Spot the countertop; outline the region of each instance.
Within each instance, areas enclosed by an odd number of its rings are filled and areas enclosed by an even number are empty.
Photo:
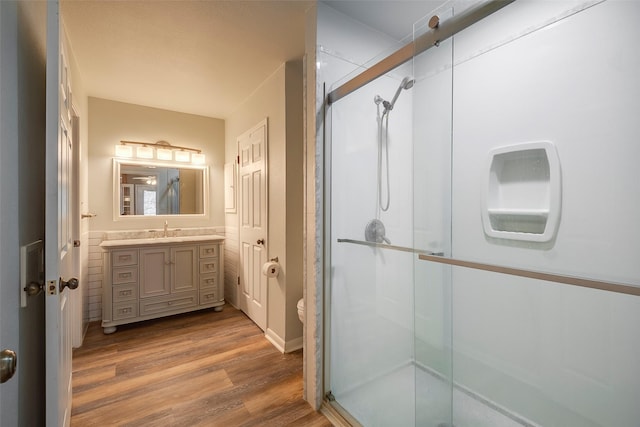
[[[137,238],[133,239],[104,240],[99,246],[106,249],[110,248],[128,246],[136,246],[159,245],[165,244],[188,243],[214,242],[218,243],[223,242],[225,238],[219,235],[198,235],[196,236],[186,236],[164,237]]]

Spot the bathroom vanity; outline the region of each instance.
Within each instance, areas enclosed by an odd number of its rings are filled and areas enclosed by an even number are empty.
[[[224,303],[223,264],[224,237],[215,235],[112,240],[105,240],[100,245],[104,250],[104,273],[102,311],[102,326],[105,334],[113,333],[119,325],[171,315],[207,308],[214,308],[220,312]]]

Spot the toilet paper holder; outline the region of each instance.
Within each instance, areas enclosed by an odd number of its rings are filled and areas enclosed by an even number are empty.
[[[262,274],[269,278],[273,278],[278,277],[281,268],[277,257],[276,257],[274,258],[273,258],[262,266]]]

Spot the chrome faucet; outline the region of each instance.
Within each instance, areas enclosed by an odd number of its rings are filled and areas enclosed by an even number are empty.
[[[163,234],[165,238],[168,237],[168,220],[165,220],[164,225],[164,234]]]

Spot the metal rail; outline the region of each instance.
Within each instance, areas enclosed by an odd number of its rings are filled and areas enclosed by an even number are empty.
[[[572,276],[561,275],[521,269],[467,261],[426,254],[420,254],[418,259],[444,264],[498,273],[541,280],[569,285],[589,288],[630,295],[640,296],[640,286],[594,280]]]
[[[435,28],[417,38],[356,76],[329,93],[327,100],[328,105],[333,103],[379,77],[385,74],[423,52],[439,44],[459,32],[508,5],[516,0],[492,0],[472,7],[442,23],[435,24]]]
[[[412,253],[416,253],[418,254],[442,256],[444,253],[434,253],[429,251],[400,246],[374,242],[365,241],[350,239],[337,239],[337,243],[349,243],[379,248]]]
[[[496,265],[462,260],[452,258],[444,257],[442,253],[434,253],[429,251],[394,245],[350,239],[337,239],[337,243],[348,243],[378,248],[418,254],[418,258],[421,260],[461,267],[509,275],[529,278],[575,286],[601,290],[629,295],[640,296],[640,285],[634,285],[602,281],[578,277],[555,274]]]

